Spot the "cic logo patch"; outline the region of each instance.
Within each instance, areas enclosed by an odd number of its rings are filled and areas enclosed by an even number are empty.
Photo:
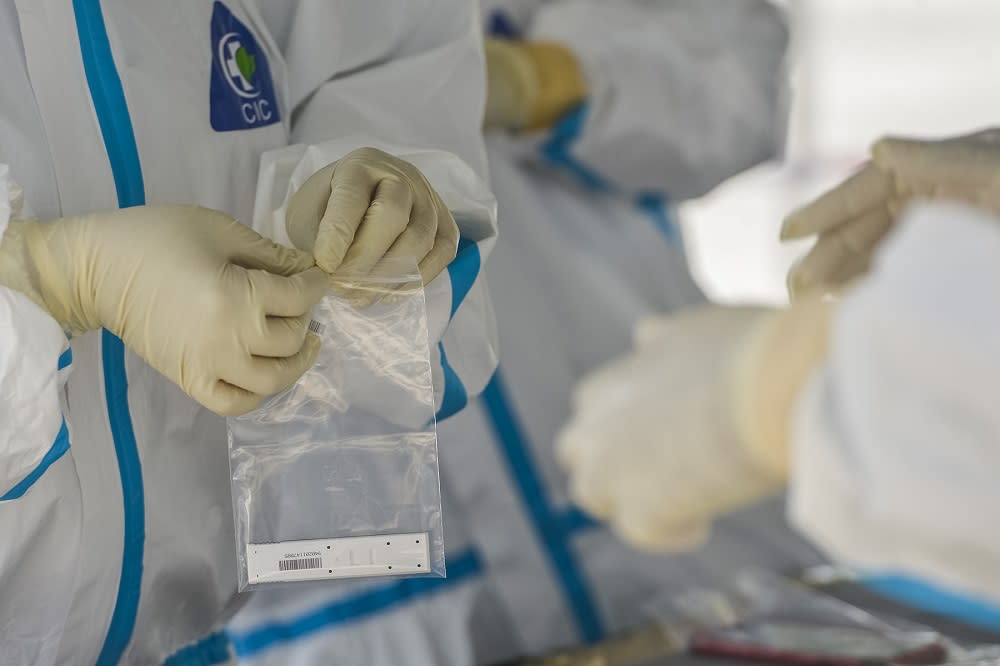
[[[215,1],[211,23],[211,36],[213,53],[210,89],[210,119],[212,128],[217,131],[233,131],[265,126],[279,122],[280,118],[269,67],[265,54],[248,28],[241,22],[220,2]]]

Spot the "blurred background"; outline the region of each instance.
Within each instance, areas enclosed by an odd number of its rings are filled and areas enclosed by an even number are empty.
[[[1000,2],[991,0],[791,0],[777,3],[788,9],[794,41],[790,57],[793,90],[786,157],[784,164],[766,164],[734,178],[705,197],[682,206],[680,214],[694,277],[713,299],[725,302],[784,303],[787,299],[783,280],[789,265],[804,249],[801,245],[777,243],[777,234],[784,214],[839,181],[865,159],[870,142],[887,133],[933,136],[963,132],[1000,122]]]

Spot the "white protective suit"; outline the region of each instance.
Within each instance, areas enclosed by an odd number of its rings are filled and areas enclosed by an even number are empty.
[[[777,154],[783,136],[780,101],[786,31],[779,13],[765,2],[563,0],[555,2],[487,2],[483,19],[493,32],[559,40],[570,47],[582,63],[592,93],[586,108],[570,114],[549,132],[518,138],[496,135],[487,138],[491,180],[500,205],[501,232],[488,272],[501,340],[502,371],[476,405],[439,426],[446,529],[450,529],[448,580],[358,585],[345,594],[314,590],[309,600],[290,591],[258,594],[229,628],[240,657],[253,664],[355,663],[460,665],[486,663],[601,639],[644,620],[642,605],[671,586],[703,583],[745,565],[789,570],[820,561],[814,551],[785,528],[780,505],[772,503],[727,521],[704,552],[670,557],[642,556],[619,542],[568,504],[564,477],[552,458],[552,439],[567,417],[573,384],[587,371],[627,350],[636,318],[702,302],[704,297],[692,281],[667,201],[701,195],[725,178]]]
[[[1000,297],[1000,220],[980,210],[945,202],[918,206],[907,214],[876,257],[872,272],[839,306],[829,340],[829,354],[800,397],[795,414],[789,509],[791,521],[834,557],[873,577],[874,588],[905,601],[995,629],[1000,628],[1000,544],[995,527],[997,472],[1000,467],[1000,412],[995,408],[1000,379],[1000,319],[995,305]]]
[[[476,8],[461,0],[335,2],[331,0],[196,0],[178,3],[133,0],[0,0],[0,60],[5,64],[0,94],[0,231],[28,205],[42,219],[142,204],[196,204],[221,210],[284,242],[283,207],[292,184],[356,148],[374,144],[418,165],[452,211],[464,237],[454,264],[427,288],[436,390],[443,418],[484,386],[496,365],[492,312],[478,271],[495,238],[494,201],[480,177],[485,169],[480,127],[484,97],[480,30]],[[208,664],[225,662],[230,652],[220,631],[235,605],[236,574],[225,421],[197,405],[104,330],[67,340],[56,323],[20,293],[0,287],[0,660],[1,664]],[[252,79],[231,60],[239,47],[254,60]]]

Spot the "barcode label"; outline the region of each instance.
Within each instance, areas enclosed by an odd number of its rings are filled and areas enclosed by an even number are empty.
[[[278,563],[280,572],[322,568],[322,559],[319,557],[313,557],[314,558],[290,559],[280,560]]]
[[[415,532],[304,540],[259,544],[246,544],[247,579],[250,585],[268,583],[383,576],[416,575],[433,575],[430,556],[429,533]]]
[[[322,335],[325,329],[324,325],[315,320],[311,320],[308,326],[309,331],[318,335]]]

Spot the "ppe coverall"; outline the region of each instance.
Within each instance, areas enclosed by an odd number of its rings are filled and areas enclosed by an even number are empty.
[[[669,217],[669,202],[703,194],[729,176],[777,154],[783,134],[780,110],[781,66],[787,35],[779,13],[766,3],[650,2],[612,3],[572,0],[556,2],[485,2],[483,19],[492,33],[553,40],[568,46],[581,62],[591,93],[585,108],[573,112],[547,131],[514,137],[498,134],[487,136],[490,176],[499,202],[501,233],[487,273],[501,340],[501,370],[478,403],[439,426],[446,527],[458,540],[449,542],[449,578],[440,584],[374,583],[347,596],[305,603],[300,596],[257,595],[230,629],[248,664],[311,664],[321,656],[330,662],[400,664],[484,664],[598,640],[642,621],[642,603],[674,585],[703,584],[742,566],[792,568],[819,562],[816,553],[784,527],[780,506],[769,504],[729,522],[702,553],[663,557],[637,554],[568,503],[565,478],[553,459],[553,438],[568,415],[572,386],[586,371],[626,350],[637,317],[704,302],[689,274],[679,236]]]
[[[441,418],[455,411],[485,385],[496,363],[492,315],[479,271],[495,237],[494,200],[480,177],[485,171],[480,125],[483,100],[481,40],[476,10],[465,2],[443,0],[412,4],[375,0],[354,5],[316,0],[230,0],[165,3],[148,0],[0,0],[0,58],[5,66],[0,94],[0,232],[29,207],[41,220],[144,204],[195,204],[220,210],[285,243],[283,212],[293,185],[356,148],[374,146],[411,162],[421,169],[457,219],[462,237],[457,258],[427,289],[434,378]],[[104,330],[67,340],[57,324],[19,292],[0,287],[0,570],[0,664],[222,663],[231,655],[221,630],[235,606],[236,574],[225,421],[194,402]]]
[[[997,629],[1000,625],[1000,589],[997,564],[1000,548],[993,528],[1000,421],[994,399],[1000,368],[996,303],[999,282],[1000,219],[982,209],[943,201],[912,206],[875,256],[871,273],[843,300],[830,330],[828,355],[804,389],[790,424],[793,444],[789,508],[791,521],[826,551],[873,577],[875,588],[909,602]]]

